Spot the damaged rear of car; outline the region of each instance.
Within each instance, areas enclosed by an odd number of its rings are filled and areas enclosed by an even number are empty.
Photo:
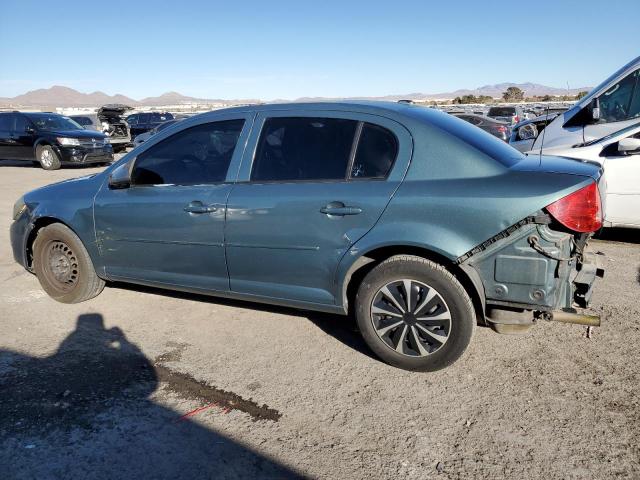
[[[99,123],[98,127],[101,132],[108,136],[115,153],[122,151],[131,145],[131,135],[130,128],[123,116],[126,111],[131,110],[131,107],[120,104],[109,104],[101,107],[97,112],[97,116]]]
[[[417,107],[411,114],[425,122],[410,126],[414,140],[413,158],[404,179],[376,226],[351,249],[351,254],[358,257],[348,275],[357,276],[360,268],[374,272],[388,256],[403,257],[406,264],[424,259],[442,267],[461,285],[473,304],[478,321],[501,333],[519,333],[543,319],[598,327],[600,319],[582,311],[589,303],[597,277],[604,275],[597,256],[586,249],[590,236],[602,227],[606,185],[602,168],[597,164],[552,157],[526,156],[492,137],[449,116],[438,116]],[[419,307],[417,316],[398,311],[397,301],[421,295],[410,282],[387,302],[372,303],[369,311],[360,312],[355,304],[361,330],[366,330],[370,323],[387,348],[372,348],[392,364],[411,370],[433,370],[450,364],[453,359],[437,359],[436,352],[425,354],[420,341],[439,332],[438,342],[456,341],[452,319],[456,314],[452,305],[462,294],[455,294],[426,316],[429,306]],[[422,321],[429,332],[405,341]],[[438,329],[434,320],[446,314],[447,323]],[[367,340],[371,347],[376,337],[372,336]],[[346,288],[345,301],[350,297]]]

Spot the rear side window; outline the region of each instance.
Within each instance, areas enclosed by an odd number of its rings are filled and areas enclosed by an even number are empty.
[[[11,123],[13,123],[11,120],[11,114],[5,113],[0,113],[0,131],[10,131],[11,129]]]
[[[487,116],[512,116],[516,114],[516,111],[514,107],[491,107],[488,112]]]
[[[75,117],[69,117],[71,118],[79,124],[83,126],[93,125],[92,124],[91,118],[82,116],[79,117],[73,116]]]
[[[13,131],[20,133],[22,133],[26,132],[28,125],[29,127],[29,123],[28,121],[24,116],[20,115],[14,115],[14,120],[15,122],[13,126]]]
[[[345,179],[353,146],[358,121],[334,118],[296,117],[277,117],[267,119],[264,124],[253,163],[251,181],[301,181]]]
[[[179,132],[167,138],[139,155],[132,173],[132,181],[134,185],[159,185],[163,184],[188,185],[216,183],[223,182],[226,178],[228,168],[239,137],[244,124],[244,120],[230,120],[199,125]]]
[[[395,135],[385,128],[375,125],[365,123],[362,128],[353,164],[351,170],[351,177],[355,179],[368,178],[385,178],[389,172],[396,158],[398,151],[398,141]]]

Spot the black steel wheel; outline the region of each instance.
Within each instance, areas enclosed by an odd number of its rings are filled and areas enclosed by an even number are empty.
[[[100,293],[104,287],[105,282],[97,276],[87,250],[74,232],[63,224],[55,223],[38,230],[33,246],[33,266],[37,277],[42,287],[52,298],[63,303],[78,303],[94,297]]]

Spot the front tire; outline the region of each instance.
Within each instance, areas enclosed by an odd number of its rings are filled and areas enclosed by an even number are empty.
[[[46,170],[56,170],[60,168],[61,164],[59,157],[52,147],[48,145],[39,145],[36,150],[36,155],[39,163],[42,168]]]
[[[97,276],[91,260],[87,251],[81,241],[74,232],[64,225],[59,223],[55,223],[41,229],[38,233],[33,246],[33,266],[37,277],[42,287],[49,296],[62,303],[79,303],[90,299],[98,295],[104,288],[105,282]]]
[[[402,369],[416,371],[435,371],[451,365],[463,354],[471,340],[476,322],[474,310],[470,297],[455,277],[442,266],[421,257],[406,255],[399,255],[390,258],[372,269],[364,278],[357,293],[355,303],[357,322],[366,344],[386,363]]]

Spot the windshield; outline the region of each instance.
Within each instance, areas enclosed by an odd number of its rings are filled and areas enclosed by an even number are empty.
[[[597,86],[590,91],[580,102],[583,102],[589,99],[592,95],[592,94],[601,90],[628,69],[629,69],[636,64],[640,64],[640,56],[622,67],[615,72]]]
[[[31,114],[27,116],[35,125],[38,130],[51,131],[78,130],[83,130],[82,126],[70,118],[55,114]]]

